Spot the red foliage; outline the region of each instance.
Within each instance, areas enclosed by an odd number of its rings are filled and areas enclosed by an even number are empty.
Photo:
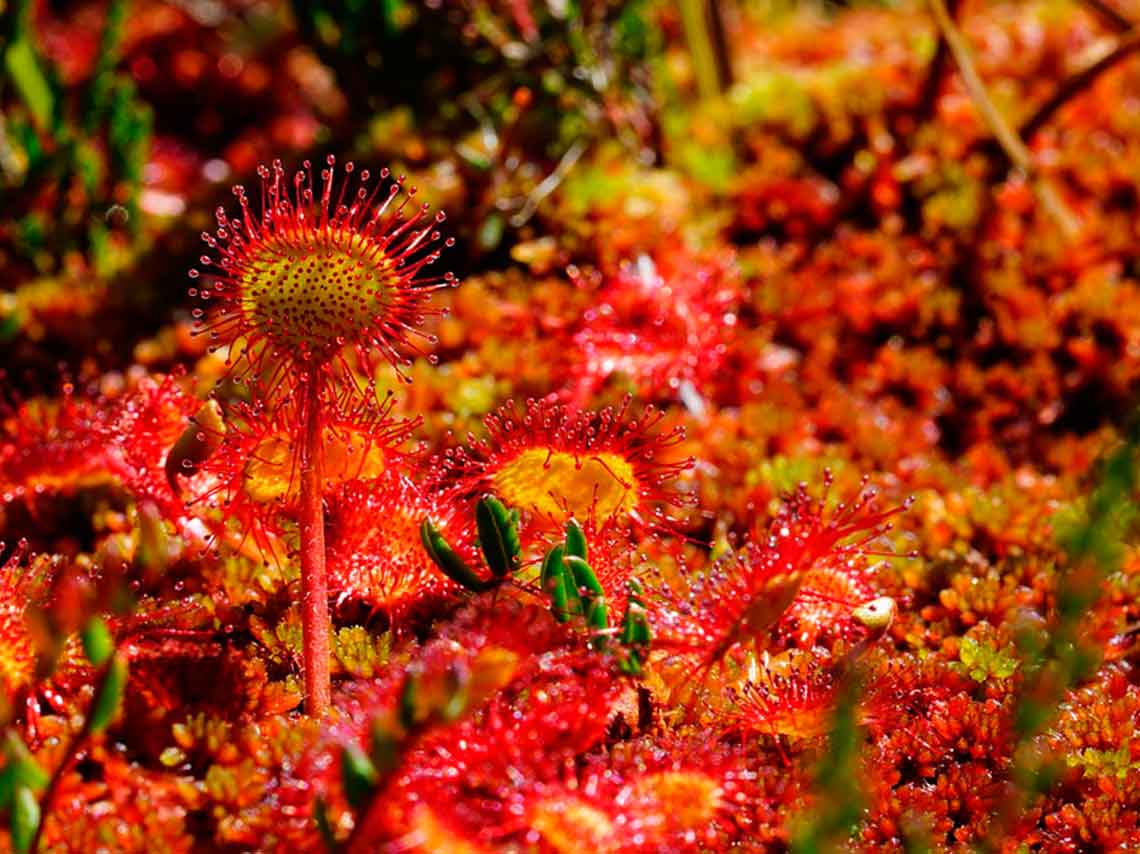
[[[576,349],[568,394],[579,406],[592,398],[614,373],[627,376],[642,397],[653,400],[676,399],[685,385],[685,394],[703,393],[722,368],[736,324],[736,311],[741,300],[741,287],[732,256],[723,249],[699,254],[674,245],[651,256],[645,255],[626,265],[596,292],[593,305],[584,312],[581,327],[572,337]]]
[[[0,219],[0,358],[18,404],[0,409],[0,537],[23,544],[0,565],[0,848],[6,851],[19,763],[60,771],[43,805],[42,850],[269,851],[362,850],[452,852],[707,852],[787,850],[807,830],[855,852],[992,847],[1005,853],[1140,850],[1140,553],[1131,527],[1090,549],[1112,572],[1076,565],[1056,535],[1099,506],[1086,500],[1095,460],[1120,439],[1140,381],[1138,42],[1123,5],[947,3],[997,108],[1028,145],[1031,169],[1013,169],[923,4],[862,5],[771,16],[749,3],[707,4],[703,22],[666,3],[475,0],[389,3],[376,15],[357,4],[170,3],[121,2],[31,3],[4,45],[3,184],[11,199]],[[433,201],[453,210],[469,284],[452,298],[434,264],[450,241],[402,178],[317,163],[291,175],[278,160],[216,216],[190,293],[197,337],[167,287],[224,183],[252,173],[269,150],[309,152],[320,138],[431,178]],[[437,571],[419,538],[426,517],[468,565],[489,554],[471,511],[489,493],[521,513],[519,568],[475,597]],[[578,521],[609,612],[607,628],[554,618],[537,562]],[[83,732],[103,681],[80,637],[98,614],[130,674],[105,732]],[[881,511],[865,485],[837,506],[805,485],[767,516],[782,489],[831,465],[852,485],[864,471],[919,502]],[[1089,577],[1104,595],[1073,622],[1079,644],[1045,643]],[[323,676],[329,666],[334,701],[325,720],[300,712],[302,677]],[[1107,53],[1115,62],[1048,116],[1033,112]],[[637,608],[622,622],[631,580],[647,588],[649,639]],[[1050,199],[1072,211],[1081,232],[1071,241],[1049,216]],[[825,738],[853,684],[852,727]],[[52,399],[23,396],[60,384],[59,374],[85,378]],[[386,400],[389,364],[416,386]],[[1018,763],[1041,760],[1048,772],[1026,787]],[[346,744],[370,755],[374,769],[344,762]],[[1101,526],[1130,521],[1124,495]],[[1026,652],[1039,641],[1055,659],[1039,667]],[[888,560],[904,540],[919,559]]]
[[[582,412],[552,401],[527,400],[523,414],[511,403],[486,417],[487,439],[471,438],[466,447],[447,450],[430,464],[429,488],[442,489],[464,502],[491,492],[528,515],[531,523],[558,529],[570,518],[589,520],[600,530],[612,525],[650,527],[669,523],[663,505],[682,503],[682,497],[671,488],[671,482],[692,463],[670,461],[669,450],[684,436],[680,426],[657,433],[664,414],[649,407],[639,416],[630,415],[631,399],[627,397],[619,407]]]
[[[876,491],[864,488],[852,502],[827,510],[827,490],[816,500],[802,484],[771,521],[766,539],[749,541],[744,548],[687,579],[684,589],[662,586],[654,623],[662,644],[673,651],[697,654],[707,669],[741,646],[753,646],[762,649],[770,643],[772,630],[782,621],[786,634],[798,633],[801,640],[812,644],[821,634],[844,639],[863,633],[852,610],[872,599],[869,588],[865,599],[863,593],[872,543],[890,529],[889,520],[903,510],[903,506],[880,511],[875,507]]]
[[[236,544],[250,537],[263,555],[280,557],[284,522],[297,516],[300,490],[299,449],[293,438],[294,418],[290,408],[241,403],[230,407],[220,427],[196,426],[212,451],[183,482],[185,498],[192,508],[212,507],[220,511],[220,517],[204,516],[217,536],[225,539],[227,526],[237,532]],[[325,424],[322,436],[327,490],[331,493],[340,483],[380,477],[403,457],[400,447],[415,428],[417,422],[391,418],[392,402],[389,397],[378,403],[367,398],[355,403],[338,398],[323,413]]]
[[[454,509],[433,499],[418,485],[396,470],[389,469],[376,479],[347,481],[332,491],[327,500],[326,537],[328,543],[329,591],[338,603],[360,601],[376,612],[384,612],[392,624],[398,624],[402,616],[416,607],[456,593],[457,586],[440,573],[428,557],[422,545],[419,530],[424,519],[430,518],[455,549],[470,562],[475,560],[473,549]]]
[[[0,688],[11,703],[31,681],[35,670],[37,651],[25,620],[25,611],[27,606],[29,577],[26,568],[21,565],[27,544],[21,543],[14,548],[0,568],[0,674]],[[5,550],[0,543],[0,555]]]

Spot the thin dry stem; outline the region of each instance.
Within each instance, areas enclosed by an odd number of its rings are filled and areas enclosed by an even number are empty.
[[[1025,175],[1034,190],[1041,205],[1054,220],[1066,238],[1072,240],[1080,232],[1080,225],[1074,214],[1067,208],[1055,188],[1043,177],[1039,175],[1033,162],[1031,153],[1023,140],[1004,118],[993,102],[974,65],[970,49],[964,37],[951,19],[944,0],[930,0],[930,5],[939,31],[956,63],[967,91],[990,131],[1013,167]]]
[[[722,32],[718,33],[715,28],[723,25],[719,15],[711,13],[708,0],[680,0],[682,22],[691,56],[699,93],[702,99],[711,99],[718,96],[727,83],[726,77],[730,68],[730,61],[719,53],[726,50],[726,41]]]
[[[1124,33],[1118,40],[1115,46],[1099,59],[1092,62],[1063,81],[1053,95],[1041,105],[1021,127],[1020,134],[1023,139],[1030,139],[1046,125],[1062,107],[1074,97],[1086,90],[1100,75],[1115,66],[1140,48],[1140,27]]]
[[[1082,4],[1089,8],[1104,22],[1118,32],[1128,32],[1132,27],[1132,23],[1112,6],[1107,0],[1081,0]]]

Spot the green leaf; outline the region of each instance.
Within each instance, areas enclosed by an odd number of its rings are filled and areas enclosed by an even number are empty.
[[[628,596],[626,612],[623,618],[623,622],[628,629],[624,641],[629,644],[647,647],[651,642],[651,630],[646,616],[644,602],[641,597],[643,589],[640,583],[635,579],[631,579],[628,583]]]
[[[619,660],[618,665],[621,672],[633,677],[641,677],[644,672],[644,662],[639,654],[630,650],[626,655]]]
[[[468,590],[479,592],[491,589],[497,585],[498,579],[483,580],[456,553],[429,519],[425,519],[420,528],[421,541],[429,557],[444,574]]]
[[[620,668],[630,675],[641,676],[651,639],[651,630],[645,612],[644,603],[641,597],[643,589],[638,580],[632,579],[628,583],[628,596],[626,609],[622,619],[619,641],[627,649],[627,655],[620,663]]]
[[[592,599],[586,613],[586,622],[589,627],[599,633],[592,638],[591,643],[597,650],[606,647],[607,637],[604,633],[609,627],[608,610],[605,598],[603,594]]]
[[[110,232],[105,222],[100,219],[93,218],[88,225],[88,238],[94,271],[97,276],[104,277],[110,275],[114,265],[110,236]]]
[[[84,113],[84,128],[89,133],[93,132],[101,116],[105,112],[109,95],[114,79],[114,69],[121,55],[120,46],[123,34],[128,4],[127,0],[111,0],[107,7],[102,35],[97,56],[97,62],[89,84],[86,107]]]
[[[20,96],[38,125],[45,129],[53,129],[54,99],[52,88],[40,67],[36,53],[26,38],[20,37],[9,46],[5,54],[5,67]]]
[[[331,822],[328,815],[328,807],[322,796],[317,796],[314,806],[314,818],[321,838],[328,852],[337,852],[337,845]]]
[[[24,785],[16,788],[10,810],[10,832],[13,849],[21,854],[30,850],[41,820],[41,811],[39,803],[34,793]]]
[[[588,560],[588,554],[586,538],[582,529],[574,519],[570,519],[566,526],[566,544],[565,551],[568,556],[575,556],[584,561]]]
[[[585,605],[596,596],[604,596],[604,589],[598,580],[596,575],[585,559],[573,553],[568,553],[564,558],[564,564],[571,570],[576,585]]]
[[[608,610],[606,604],[604,590],[592,569],[587,562],[576,554],[570,554],[564,558],[564,564],[572,574],[578,595],[581,599],[582,609],[589,627],[602,632],[608,628]],[[599,636],[592,642],[597,649],[605,645],[605,636]],[[568,537],[567,548],[571,544]]]
[[[557,621],[565,623],[572,615],[572,607],[578,604],[578,597],[574,593],[569,574],[563,562],[563,546],[556,546],[547,553],[542,565],[540,578],[542,589],[551,597],[551,610]]]
[[[488,495],[476,504],[476,520],[482,551],[489,567],[496,578],[501,578],[518,569],[521,547],[516,526],[511,514],[498,499]]]
[[[347,799],[354,808],[358,808],[365,803],[379,779],[379,773],[371,760],[357,744],[349,744],[342,749],[341,760],[342,779]]]
[[[89,731],[94,734],[101,732],[110,724],[118,711],[125,691],[129,670],[127,660],[117,654],[110,662],[99,692],[94,702],[89,721]]]
[[[848,672],[842,679],[832,717],[827,749],[823,753],[815,770],[815,797],[811,812],[794,818],[790,850],[794,854],[813,854],[840,850],[856,831],[864,813],[865,797],[860,785],[859,754],[865,740],[858,721],[858,705],[861,687],[855,674]]]
[[[375,719],[371,725],[370,740],[371,747],[370,749],[372,762],[380,774],[385,774],[395,770],[399,763],[401,738],[379,719]]]
[[[112,162],[117,172],[125,183],[128,193],[124,201],[128,214],[128,226],[132,234],[137,234],[140,228],[141,219],[138,215],[137,204],[153,133],[153,115],[148,105],[138,97],[135,88],[130,80],[120,75],[116,77],[112,93],[111,110],[108,122],[108,138]]]
[[[563,546],[559,545],[550,549],[545,556],[542,563],[540,573],[540,586],[546,593],[550,591],[562,569]]]
[[[649,53],[650,28],[647,22],[647,14],[641,1],[627,4],[621,13],[614,27],[616,38],[616,47],[621,54],[632,60],[643,59]]]
[[[105,621],[100,616],[95,616],[87,624],[81,634],[81,638],[85,654],[89,661],[97,667],[102,666],[114,652],[114,642]]]
[[[417,707],[417,699],[418,691],[417,680],[414,674],[410,673],[405,678],[399,699],[398,712],[400,724],[407,730],[413,730],[418,722]]]
[[[49,781],[49,776],[39,765],[18,734],[13,730],[8,730],[4,745],[5,765],[0,771],[0,810],[11,797],[15,787],[21,784],[38,792],[46,787]]]

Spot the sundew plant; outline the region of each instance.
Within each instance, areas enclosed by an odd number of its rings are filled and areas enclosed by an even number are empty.
[[[1140,371],[1140,8],[1120,0],[765,2],[758,0],[391,0],[376,4],[290,0],[10,0],[0,23],[0,852],[386,852],[390,854],[712,854],[716,852],[996,852],[1039,854],[1140,850],[1140,543],[1136,521]]]

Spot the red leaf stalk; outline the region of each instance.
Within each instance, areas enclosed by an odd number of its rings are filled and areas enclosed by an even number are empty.
[[[303,656],[306,713],[318,719],[326,714],[331,701],[329,615],[324,534],[323,488],[324,474],[323,445],[321,433],[320,378],[318,372],[311,372],[309,379],[304,411],[304,429],[301,456],[300,525],[301,553]]]

